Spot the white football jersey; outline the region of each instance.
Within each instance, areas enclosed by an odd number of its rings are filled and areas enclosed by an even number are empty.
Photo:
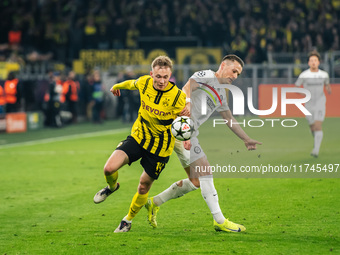
[[[303,71],[299,76],[295,84],[296,86],[300,86],[303,85],[303,87],[311,92],[311,97],[310,101],[306,103],[306,106],[313,106],[322,103],[326,101],[326,98],[324,92],[324,86],[325,84],[329,84],[329,77],[328,73],[322,70],[318,70],[317,72],[311,72],[309,68],[308,70]]]
[[[196,132],[194,132],[193,136],[197,136],[198,132],[197,130],[199,126],[203,124],[212,114],[215,110],[219,112],[229,110],[228,104],[227,100],[226,89],[222,88],[216,88],[217,85],[221,85],[212,70],[203,70],[197,72],[193,74],[190,78],[196,81],[200,85],[197,89],[191,93],[191,117],[194,122]]]

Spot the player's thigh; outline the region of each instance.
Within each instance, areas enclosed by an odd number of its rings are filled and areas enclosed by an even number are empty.
[[[127,154],[124,151],[120,150],[115,150],[111,155],[107,161],[104,167],[104,171],[109,174],[116,171],[122,167],[123,166],[129,163],[129,158]]]
[[[312,131],[318,131],[322,129],[322,122],[324,121],[325,117],[325,107],[321,105],[321,106],[316,107],[311,111],[312,115],[306,116],[306,118],[309,124]]]
[[[189,167],[190,163],[190,150],[186,150],[183,145],[183,142],[176,139],[175,142],[174,151],[175,151],[180,162],[183,168],[185,168]]]
[[[325,118],[326,110],[324,105],[318,105],[320,106],[316,107],[315,116],[314,118],[316,123],[317,121],[319,125],[321,123],[323,122]]]
[[[142,166],[144,170],[150,177],[154,179],[158,179],[161,173],[165,167],[169,160],[169,156],[167,157],[161,157],[149,152],[145,150],[143,150],[143,155],[141,160],[140,163]]]
[[[124,165],[127,164],[132,165],[130,164],[142,157],[142,149],[136,141],[130,136],[128,136],[127,139],[119,143],[117,147],[108,160],[105,165],[104,170],[106,173],[110,172],[114,172]]]
[[[197,138],[198,137],[194,137],[189,141],[191,142],[190,157],[190,164],[200,159],[205,158],[206,158],[206,156]]]
[[[196,160],[190,164],[190,178],[198,178],[202,176],[212,175],[212,173],[210,165],[206,156],[205,154],[204,156]]]

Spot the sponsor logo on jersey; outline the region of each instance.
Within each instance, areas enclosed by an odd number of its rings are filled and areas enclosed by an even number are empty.
[[[215,108],[215,103],[214,102],[210,97],[206,96],[206,100],[207,104],[211,111],[212,110]]]
[[[148,105],[142,100],[142,104],[141,105],[143,109],[144,110],[145,110],[156,115],[163,116],[167,116],[172,114],[171,112],[167,112],[161,111],[155,108]]]

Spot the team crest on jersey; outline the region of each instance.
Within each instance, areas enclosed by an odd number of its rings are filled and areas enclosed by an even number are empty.
[[[197,76],[202,77],[203,77],[207,74],[206,73],[205,71],[199,71],[197,74]]]
[[[164,107],[168,107],[169,105],[170,100],[171,99],[165,98],[162,103]]]

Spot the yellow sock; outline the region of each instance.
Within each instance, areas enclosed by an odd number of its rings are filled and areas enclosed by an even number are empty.
[[[117,171],[112,174],[108,176],[105,175],[106,182],[107,182],[111,191],[114,191],[116,187],[118,176],[118,171]]]
[[[133,198],[130,206],[128,215],[126,217],[127,220],[130,221],[134,218],[141,208],[145,205],[147,201],[148,195],[149,192],[145,194],[140,194],[137,192],[134,196]]]

